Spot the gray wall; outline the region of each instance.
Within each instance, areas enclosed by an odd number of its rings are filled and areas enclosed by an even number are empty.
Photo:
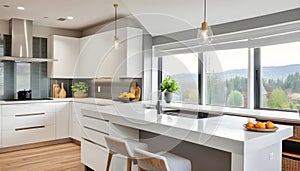
[[[212,28],[214,35],[223,34],[227,33],[234,32],[251,29],[263,27],[273,25],[280,24],[288,22],[299,21],[300,19],[300,8],[295,9],[282,12],[272,14],[243,20],[216,25],[212,26]],[[168,43],[185,40],[191,39],[195,39],[197,36],[198,29],[192,29],[190,30],[189,30],[173,33],[160,36],[153,37],[153,45],[163,44]]]

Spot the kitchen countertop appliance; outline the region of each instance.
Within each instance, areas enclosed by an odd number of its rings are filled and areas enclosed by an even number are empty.
[[[28,100],[32,99],[31,96],[32,98],[31,94],[32,96],[32,91],[31,90],[27,90],[23,89],[25,90],[21,90],[17,92],[18,96],[18,100]]]

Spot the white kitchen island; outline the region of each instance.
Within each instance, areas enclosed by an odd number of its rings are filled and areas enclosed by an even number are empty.
[[[128,137],[138,139],[140,131],[145,131],[166,137],[169,137],[177,141],[181,141],[191,143],[195,149],[195,145],[226,153],[230,156],[229,170],[235,171],[281,171],[281,162],[282,140],[291,137],[293,133],[292,126],[276,125],[280,128],[274,133],[262,133],[246,131],[243,126],[250,118],[222,115],[224,116],[199,119],[194,119],[162,114],[158,115],[156,109],[147,109],[143,103],[138,103],[133,103],[123,104],[117,103],[112,106],[99,106],[96,108],[82,110],[82,115],[88,116],[92,118],[101,118],[109,123],[109,136]],[[158,139],[151,142],[159,142],[160,146],[165,148],[166,151],[171,150],[176,147],[176,143],[163,142],[163,138],[156,138]],[[201,162],[195,163],[195,159],[191,159],[193,167],[193,171],[196,170],[194,166],[201,165]],[[83,156],[83,164],[89,164],[88,157]],[[104,158],[97,158],[96,160],[103,160],[102,165],[107,160]],[[203,153],[197,155],[204,157],[210,155]],[[214,164],[222,166],[222,162]],[[212,156],[210,160],[215,160]],[[228,170],[224,168],[223,170]]]

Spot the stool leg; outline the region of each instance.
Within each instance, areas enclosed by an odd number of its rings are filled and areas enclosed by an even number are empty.
[[[132,159],[131,158],[127,158],[127,171],[131,171],[132,161]]]
[[[113,154],[110,152],[109,152],[107,161],[106,170],[107,171],[109,171],[110,166]]]
[[[138,167],[138,171],[147,171],[145,170],[140,167]]]

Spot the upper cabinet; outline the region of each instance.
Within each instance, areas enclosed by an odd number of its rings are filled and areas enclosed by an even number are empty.
[[[57,36],[53,36],[52,40],[50,39],[53,49],[48,50],[54,54],[52,56],[60,61],[54,62],[50,68],[50,76],[60,78],[90,78],[113,77],[141,77],[143,69],[142,65],[143,59],[143,33],[141,29],[127,27],[125,28],[118,29],[118,35],[120,42],[119,48],[115,49],[114,46],[114,31],[110,31],[99,33],[78,39],[79,38],[72,38]]]
[[[78,72],[77,66],[79,62],[80,42],[78,38],[60,36],[54,35],[48,39],[48,56],[59,60],[48,64],[48,76],[52,78],[73,78],[77,75],[79,71]]]

